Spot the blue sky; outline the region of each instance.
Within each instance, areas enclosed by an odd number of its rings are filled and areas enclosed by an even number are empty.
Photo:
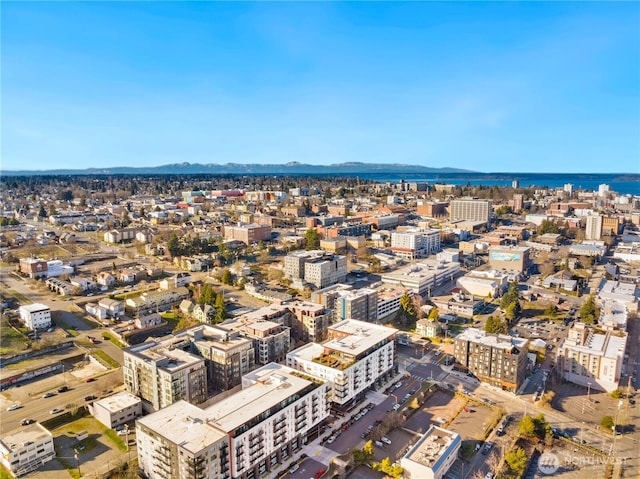
[[[445,2],[276,3],[158,2],[1,2],[2,91],[2,170],[158,165],[183,161],[206,163],[285,163],[291,161],[326,164],[350,161],[417,164],[433,167],[458,167],[481,171],[560,172],[640,172],[640,3],[636,2]]]

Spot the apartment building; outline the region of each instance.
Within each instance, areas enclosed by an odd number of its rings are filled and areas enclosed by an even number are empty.
[[[416,208],[417,215],[421,215],[434,218],[445,216],[446,214],[447,203],[443,202],[438,202],[418,201]]]
[[[603,230],[603,217],[598,214],[594,214],[586,216],[585,239],[590,240],[600,240],[602,236]]]
[[[291,312],[285,306],[273,304],[232,319],[225,321],[221,326],[226,329],[236,331],[243,337],[252,340],[256,355],[255,359],[257,364],[265,365],[271,362],[278,362],[283,361],[291,346]]]
[[[312,295],[312,300],[316,301],[332,311],[334,323],[347,319],[353,319],[362,321],[373,322],[377,321],[378,299],[376,290],[369,288],[354,289],[349,285],[341,284],[337,284],[315,291]]]
[[[308,435],[329,416],[328,384],[281,365],[272,363],[243,376],[242,390],[206,408],[202,409],[182,401],[137,421],[136,431],[140,469],[148,479],[227,479],[256,479],[280,466],[305,443]]]
[[[159,410],[182,399],[195,404],[203,403],[207,397],[207,378],[205,362],[203,358],[177,348],[168,342],[149,341],[123,350],[124,356],[123,374],[125,390],[141,398],[145,410]]]
[[[50,327],[52,323],[51,318],[51,311],[49,306],[38,303],[30,304],[19,306],[19,312],[20,318],[27,328],[31,330],[46,329]]]
[[[316,342],[324,340],[327,335],[327,330],[330,324],[334,322],[332,311],[321,304],[307,301],[294,301],[286,303],[287,308],[292,312],[291,325],[293,337],[298,340],[309,342]]]
[[[20,477],[38,469],[47,462],[53,459],[56,455],[54,448],[53,435],[44,427],[37,422],[13,431],[3,432],[0,442],[0,461],[2,465],[16,477]]]
[[[391,272],[382,274],[381,277],[383,283],[402,287],[423,296],[431,294],[431,290],[435,287],[443,284],[448,281],[452,281],[460,271],[460,263],[456,261],[443,261],[430,259],[426,259],[397,269]]]
[[[469,328],[454,338],[454,355],[456,360],[482,381],[487,382],[502,389],[514,392],[518,389],[524,380],[527,364],[528,340],[500,334],[491,334],[476,328]]]
[[[589,386],[596,389],[610,392],[616,390],[619,386],[628,334],[623,331],[602,331],[588,326],[580,322],[576,322],[569,331],[567,337],[558,348],[557,355],[557,370],[563,379],[586,387]]]
[[[107,427],[112,429],[142,416],[142,400],[138,397],[126,391],[123,391],[93,402],[88,405],[89,411],[93,417]]]
[[[305,268],[306,263],[323,258],[327,253],[323,250],[312,250],[310,251],[296,251],[287,255],[284,260],[284,271],[285,277],[295,280],[304,278]]]
[[[138,316],[146,315],[153,312],[170,310],[174,305],[178,305],[181,301],[190,297],[190,292],[185,286],[168,290],[158,290],[145,292],[139,296],[128,298],[125,301],[125,307],[131,315]]]
[[[190,350],[204,358],[207,372],[207,382],[209,386],[217,391],[227,391],[239,385],[243,376],[256,368],[255,350],[253,340],[241,336],[239,332],[217,326],[203,325],[198,325],[176,335],[176,337],[188,336],[190,344]]]
[[[447,473],[456,459],[462,443],[461,437],[459,434],[434,425],[431,425],[424,435],[412,446],[408,450],[400,460],[400,465],[404,470],[404,477],[407,479],[442,479]]]
[[[393,232],[391,235],[391,245],[390,249],[396,255],[408,259],[424,258],[439,251],[441,247],[440,242],[440,230],[432,229],[428,230],[417,228],[406,230],[407,231]]]
[[[254,224],[248,224],[233,226],[224,226],[224,236],[225,240],[236,240],[248,245],[262,241],[271,241],[271,227],[268,225]]]
[[[328,331],[329,340],[322,343],[310,343],[289,353],[286,359],[287,365],[313,377],[330,383],[331,391],[331,400],[334,406],[340,409],[346,408],[363,395],[375,383],[391,373],[395,364],[395,341],[396,329],[355,320],[344,320],[330,327]]]
[[[482,222],[488,225],[490,223],[492,212],[492,203],[490,200],[470,199],[454,199],[449,204],[449,214],[451,222],[459,221],[476,222]]]
[[[312,261],[306,263],[304,269],[304,281],[318,288],[322,288],[344,281],[347,274],[347,260],[345,256],[337,255],[327,255],[322,258]]]

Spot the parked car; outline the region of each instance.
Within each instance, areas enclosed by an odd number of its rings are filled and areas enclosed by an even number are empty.
[[[393,408],[392,406],[393,411],[397,411],[401,406],[400,404],[394,404]]]
[[[391,445],[391,441],[386,437],[382,437],[380,440],[384,443],[388,445]]]
[[[96,399],[96,396],[94,395],[89,395],[84,398],[85,401],[92,401]]]
[[[296,472],[299,468],[299,465],[297,464],[295,464],[289,469],[289,473],[292,474]]]
[[[484,447],[482,451],[483,456],[484,455],[487,455],[490,451],[492,449],[493,445],[491,442],[487,442]]]

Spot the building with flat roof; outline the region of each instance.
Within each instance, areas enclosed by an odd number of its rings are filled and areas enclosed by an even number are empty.
[[[391,245],[390,250],[396,255],[408,259],[413,259],[424,258],[439,251],[441,247],[440,240],[440,230],[432,229],[427,230],[419,228],[414,228],[409,230],[394,232],[391,235]]]
[[[20,258],[19,263],[19,269],[21,273],[30,277],[30,278],[47,277],[48,266],[46,260],[39,258]]]
[[[142,416],[142,400],[138,397],[126,391],[122,391],[105,398],[90,403],[88,409],[92,416],[107,427],[112,429],[119,425],[124,424],[137,418]]]
[[[19,314],[21,319],[27,328],[31,330],[44,329],[48,328],[52,325],[51,318],[51,311],[49,306],[38,303],[30,304],[19,306]]]
[[[468,328],[454,338],[454,355],[456,360],[482,381],[487,382],[502,389],[516,392],[524,380],[527,364],[528,340],[523,338],[517,338],[501,334],[491,334],[476,328]]]
[[[312,295],[312,299],[333,311],[333,321],[336,322],[346,319],[353,319],[363,321],[374,322],[378,319],[377,312],[377,292],[373,289],[367,288],[355,289],[350,285],[341,284],[337,284],[315,291]]]
[[[149,341],[123,350],[124,356],[123,374],[125,389],[143,400],[143,405],[145,409],[159,410],[181,399],[196,404],[204,402],[207,398],[207,379],[206,368],[204,359],[181,349],[175,347],[168,342]]]
[[[640,296],[640,291],[635,283],[624,282],[613,280],[606,280],[601,285],[597,295],[599,301],[614,300],[620,302],[626,306],[629,312],[638,312],[638,300]]]
[[[242,479],[257,478],[281,465],[306,442],[308,435],[329,416],[328,385],[324,382],[279,364],[271,363],[243,377],[242,390],[203,409],[181,401],[137,421],[136,431],[140,468],[148,479],[163,478],[191,479],[195,477],[203,479],[233,478]]]
[[[381,279],[383,283],[403,287],[423,296],[431,294],[431,289],[448,281],[452,281],[460,271],[460,263],[427,259],[401,267],[391,272],[382,274]]]
[[[489,262],[492,268],[514,271],[521,273],[525,272],[529,266],[529,256],[530,248],[519,246],[495,246],[489,248]]]
[[[40,424],[36,422],[25,427],[4,433],[4,430],[0,442],[0,463],[17,478],[38,469],[47,462],[53,459],[56,455],[54,448],[53,434]]]
[[[292,315],[291,322],[292,333],[295,339],[307,342],[317,342],[326,339],[328,327],[334,322],[332,311],[321,304],[308,301],[291,301],[286,304],[287,308],[291,311]]]
[[[456,294],[437,297],[433,297],[431,300],[436,307],[437,307],[440,314],[452,314],[468,318],[480,313],[484,306],[484,301],[482,297],[469,296],[460,292]]]
[[[561,344],[557,351],[557,370],[563,379],[580,385],[610,392],[616,390],[620,385],[620,378],[628,335],[623,331],[602,331],[588,326],[580,322],[576,322],[569,330],[567,337]]]
[[[485,298],[489,297],[493,298],[501,296],[503,292],[507,289],[510,276],[507,272],[494,270],[482,271],[473,270],[457,280],[457,286],[469,294],[475,296]]]
[[[224,238],[227,240],[234,240],[239,241],[247,245],[249,245],[263,241],[271,241],[271,227],[267,225],[255,224],[244,224],[246,225],[228,226],[224,226]]]
[[[482,222],[487,225],[490,223],[492,211],[492,203],[490,200],[470,199],[456,199],[450,201],[448,208],[451,222],[460,221]]]
[[[310,343],[287,354],[287,365],[311,376],[329,382],[331,386],[331,400],[336,407],[344,408],[363,395],[370,386],[393,370],[395,358],[395,341],[396,329],[355,320],[344,320],[330,327],[328,333],[330,339],[323,343]]]
[[[284,272],[286,277],[296,281],[303,279],[317,288],[323,288],[344,281],[347,274],[347,264],[345,256],[330,254],[322,250],[314,250],[310,251],[298,251],[288,254],[284,260]]]
[[[400,460],[400,465],[404,470],[404,476],[408,479],[442,479],[449,470],[456,458],[462,442],[461,437],[459,434],[431,424],[429,428],[415,444],[411,446]]]

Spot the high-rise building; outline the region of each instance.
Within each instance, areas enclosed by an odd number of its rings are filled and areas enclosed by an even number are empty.
[[[518,181],[517,179],[512,181],[512,188],[515,189],[519,188],[519,179]]]
[[[492,211],[492,203],[490,200],[470,199],[458,199],[450,201],[449,208],[450,221],[459,221],[482,222],[488,224],[490,223]]]
[[[524,380],[527,364],[528,340],[500,334],[491,334],[476,328],[469,328],[454,338],[454,355],[456,360],[482,381],[487,382],[495,386],[514,392],[518,389]]]
[[[610,185],[606,184],[600,184],[598,187],[598,196],[603,197],[607,196],[607,195],[610,191]]]
[[[513,211],[517,212],[521,211],[524,207],[524,195],[522,194],[514,194],[513,197]]]
[[[603,225],[603,217],[597,214],[593,214],[586,217],[585,240],[600,240],[602,235]]]

